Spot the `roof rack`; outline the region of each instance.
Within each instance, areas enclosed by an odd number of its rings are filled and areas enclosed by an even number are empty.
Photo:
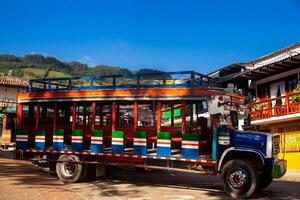
[[[87,76],[75,77],[53,78],[35,79],[29,80],[29,92],[61,91],[74,90],[86,90],[109,89],[126,89],[149,88],[179,87],[201,87],[205,88],[212,87],[219,87],[220,85],[219,81],[215,79],[194,71],[180,71],[178,72],[163,72],[157,73],[135,74],[114,75],[102,76]]]

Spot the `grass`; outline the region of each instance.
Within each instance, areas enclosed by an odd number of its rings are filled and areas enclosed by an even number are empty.
[[[22,70],[24,74],[24,76],[23,77],[27,79],[40,78],[41,78],[45,75],[46,69],[29,68],[23,68]],[[71,75],[67,74],[66,74],[62,72],[54,71],[50,71],[48,76],[46,77],[49,78],[53,78],[66,77]]]

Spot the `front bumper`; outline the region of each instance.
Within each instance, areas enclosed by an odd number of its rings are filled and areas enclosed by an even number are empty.
[[[283,176],[284,176],[285,172],[286,174],[287,166],[287,161],[285,160],[277,160],[279,161],[275,161],[273,164],[272,175],[273,178],[279,178]]]

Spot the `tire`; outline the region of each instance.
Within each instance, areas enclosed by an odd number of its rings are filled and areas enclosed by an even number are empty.
[[[59,179],[65,183],[73,183],[83,181],[87,176],[87,170],[88,172],[87,166],[82,165],[84,164],[74,163],[71,162],[80,162],[80,160],[78,156],[74,155],[61,155],[58,160],[59,161],[66,161],[64,162],[57,162],[56,167],[56,171],[59,178]]]
[[[259,186],[259,177],[255,169],[252,165],[252,164],[247,161],[241,160],[233,160],[229,161],[222,167],[221,176],[223,187],[227,194],[228,194],[233,198],[247,198],[251,196],[258,190]]]
[[[267,175],[263,174],[259,176],[260,178],[260,188],[261,190],[268,187],[272,182],[273,181],[273,177],[269,175]]]

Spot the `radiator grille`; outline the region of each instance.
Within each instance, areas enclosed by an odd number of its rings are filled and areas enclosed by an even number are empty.
[[[273,155],[275,155],[279,154],[280,150],[280,136],[279,135],[275,135],[274,137],[273,135]]]

